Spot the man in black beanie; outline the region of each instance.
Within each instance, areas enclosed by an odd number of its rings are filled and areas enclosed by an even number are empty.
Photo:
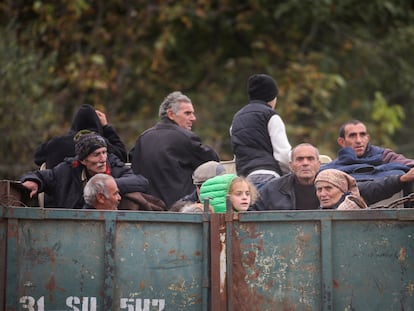
[[[264,184],[289,172],[289,153],[291,146],[288,140],[284,123],[278,114],[274,111],[277,102],[278,88],[276,83],[271,76],[264,74],[254,74],[248,78],[248,87],[249,103],[237,112],[233,119],[230,132],[232,146],[235,157],[237,175],[246,176],[259,190]]]
[[[87,130],[95,132],[105,139],[108,153],[113,153],[123,162],[127,162],[127,154],[125,146],[121,139],[113,127],[109,124],[105,113],[96,109],[92,106],[87,104],[82,104],[74,115],[70,129],[68,133],[60,136],[56,136],[38,146],[35,151],[34,156],[34,162],[39,166],[45,163],[47,168],[53,168],[61,162],[67,157],[75,157],[75,148],[74,137],[80,130]]]

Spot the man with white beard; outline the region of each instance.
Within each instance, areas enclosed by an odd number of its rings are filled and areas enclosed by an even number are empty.
[[[24,175],[21,179],[22,185],[30,191],[30,197],[42,192],[52,197],[54,204],[44,207],[51,207],[75,209],[82,209],[84,205],[83,190],[88,180],[93,176],[99,173],[107,174],[113,176],[119,189],[121,195],[132,192],[146,192],[148,189],[148,180],[141,175],[134,174],[132,170],[123,162],[113,154],[108,154],[105,140],[98,134],[88,131],[81,131],[74,137],[76,157],[72,158],[67,158],[61,163],[52,169],[38,170]]]

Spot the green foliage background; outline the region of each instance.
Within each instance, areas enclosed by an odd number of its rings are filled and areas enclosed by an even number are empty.
[[[228,131],[233,114],[247,102],[246,82],[249,75],[260,72],[268,73],[277,80],[280,90],[277,110],[285,121],[292,145],[306,141],[317,145],[323,153],[335,157],[337,132],[340,124],[352,118],[358,118],[368,124],[373,143],[393,148],[409,157],[414,157],[414,142],[412,138],[414,110],[412,103],[414,96],[414,12],[412,2],[400,0],[292,0],[278,1],[262,0],[240,1],[231,0],[175,1],[142,1],[96,0],[30,1],[3,1],[0,5],[0,84],[1,178],[16,179],[27,170],[34,169],[33,152],[37,145],[53,136],[67,132],[74,112],[81,103],[89,103],[106,112],[109,121],[117,130],[128,148],[132,147],[138,135],[157,121],[158,107],[164,97],[173,90],[181,90],[192,98],[198,119],[194,129],[206,143],[213,145],[225,161],[232,157]]]

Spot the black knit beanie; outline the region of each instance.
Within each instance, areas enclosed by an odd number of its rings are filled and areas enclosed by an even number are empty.
[[[101,136],[93,132],[86,130],[82,130],[77,133],[74,138],[75,144],[75,150],[76,156],[78,160],[84,160],[88,155],[92,153],[96,150],[103,147],[107,147],[105,139]]]
[[[260,100],[268,102],[274,99],[278,94],[278,88],[276,83],[272,77],[268,75],[264,74],[256,74],[249,77],[248,82],[248,92],[250,100]]]
[[[74,116],[72,122],[71,128],[71,132],[74,134],[81,130],[89,130],[102,135],[103,133],[103,129],[94,107],[88,104],[82,104],[77,111]]]

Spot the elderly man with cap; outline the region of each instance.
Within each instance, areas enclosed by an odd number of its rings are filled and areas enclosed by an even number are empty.
[[[281,118],[274,110],[277,102],[278,88],[273,78],[265,74],[256,74],[249,77],[248,82],[248,87],[249,103],[237,112],[233,119],[230,131],[233,150],[235,157],[237,175],[244,176],[260,190],[264,184],[289,172],[289,158],[288,156],[291,146],[288,140],[284,123]]]
[[[99,135],[89,131],[80,131],[75,137],[75,148],[76,156],[73,158],[68,158],[63,162],[51,169],[39,170],[24,175],[21,179],[22,185],[30,191],[30,198],[38,193],[43,192],[53,198],[54,206],[44,206],[48,207],[70,208],[80,209],[84,207],[83,189],[89,179],[96,174],[101,173],[111,175],[114,177],[121,195],[132,192],[146,192],[148,188],[148,180],[142,176],[134,174],[131,169],[124,164],[116,155],[107,153],[107,146],[105,140]]]
[[[190,204],[194,204],[194,203],[202,205],[200,202],[200,189],[202,184],[209,179],[226,173],[224,166],[220,162],[214,161],[209,161],[204,163],[197,167],[192,176],[193,180],[193,184],[197,187],[192,193],[185,196],[176,202],[170,207],[170,211],[178,211],[182,206]]]

